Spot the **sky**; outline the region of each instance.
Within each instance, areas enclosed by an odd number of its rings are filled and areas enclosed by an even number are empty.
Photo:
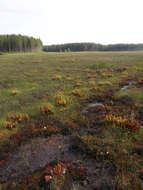
[[[127,43],[143,43],[143,0],[0,0],[0,34],[19,34],[31,36],[41,39],[44,45],[57,44],[69,43],[76,42],[91,42],[104,44]]]

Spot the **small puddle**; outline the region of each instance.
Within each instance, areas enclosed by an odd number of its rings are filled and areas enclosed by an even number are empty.
[[[121,90],[125,90],[131,87],[132,86],[137,84],[137,82],[135,81],[129,81],[129,84],[122,87]]]

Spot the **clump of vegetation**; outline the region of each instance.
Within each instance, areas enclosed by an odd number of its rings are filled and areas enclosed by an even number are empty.
[[[11,122],[5,121],[4,123],[4,127],[8,129],[12,129],[16,127],[17,126],[17,122]]]
[[[73,182],[81,179],[85,176],[85,172],[83,167],[81,166],[74,166],[73,164],[67,163],[63,163],[61,162],[53,166],[48,166],[44,172],[43,179],[43,185],[46,185],[48,188],[49,184],[52,190],[55,190],[55,188],[63,189],[67,189],[72,187],[73,186]]]
[[[124,116],[124,118],[120,116],[115,116],[112,114],[108,114],[110,115],[106,115],[106,119],[107,121],[112,123],[118,126],[120,126],[126,129],[131,129],[129,130],[134,131],[138,129],[139,129],[140,125],[138,122],[131,118],[132,119],[126,118]]]
[[[73,95],[84,99],[85,98],[86,99],[88,95],[88,89],[86,88],[78,88],[80,89],[76,88],[73,90],[72,89],[72,93]]]
[[[27,122],[31,119],[30,118],[28,114],[18,114],[14,113],[12,114],[8,114],[7,119],[9,121],[5,121],[4,123],[4,127],[8,129],[16,128],[18,124],[19,123],[25,121],[23,122]]]
[[[139,79],[141,80],[138,80],[138,83],[141,85],[143,85],[143,79]]]
[[[66,77],[66,80],[70,80],[69,81],[73,80],[72,77]]]
[[[19,90],[12,90],[12,95],[14,95],[19,94]]]
[[[69,102],[69,97],[65,96],[62,92],[58,92],[55,97],[56,100],[56,104],[59,105],[66,106]]]
[[[89,79],[94,78],[96,78],[96,75],[88,75],[88,77]]]
[[[30,118],[28,114],[18,114],[14,113],[12,114],[8,114],[7,119],[8,117],[8,120],[16,121],[20,122],[21,121],[29,121]]]
[[[102,73],[102,76],[105,77],[112,77],[113,75],[114,74],[106,73]]]
[[[106,85],[104,86],[111,86],[113,84],[109,81],[100,81],[99,80],[98,85],[102,86]]]
[[[95,86],[96,84],[96,82],[91,80],[92,81],[87,82],[90,84],[88,85]]]
[[[46,106],[42,106],[40,109],[43,114],[48,115],[54,114],[53,107],[54,106],[50,103],[47,103]]]
[[[75,85],[77,87],[81,86],[82,84],[82,82],[81,81],[77,81]]]
[[[81,97],[82,95],[81,91],[78,89],[74,89],[72,92],[73,95]]]
[[[53,80],[62,80],[62,76],[60,75],[55,75],[53,78]]]

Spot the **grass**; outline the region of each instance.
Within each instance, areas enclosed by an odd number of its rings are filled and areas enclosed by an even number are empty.
[[[143,183],[141,175],[143,170],[142,165],[143,160],[141,151],[143,134],[142,127],[136,131],[132,131],[130,127],[137,123],[140,127],[142,124],[141,116],[138,116],[143,106],[143,84],[137,82],[143,80],[143,57],[142,52],[89,52],[47,53],[42,52],[38,53],[20,53],[4,54],[0,56],[0,118],[0,147],[3,151],[3,146],[8,142],[11,136],[19,134],[34,133],[34,128],[29,127],[35,125],[39,121],[51,123],[56,126],[56,130],[49,130],[48,134],[55,133],[59,133],[66,129],[73,135],[82,125],[90,125],[94,124],[102,125],[106,128],[99,134],[96,133],[83,135],[74,135],[75,141],[75,145],[79,150],[91,155],[98,159],[111,162],[115,166],[116,170],[115,182],[117,185],[117,189],[127,189],[125,190],[135,189],[139,190],[143,189]],[[104,112],[93,118],[86,118],[81,114],[81,110],[90,102],[104,102],[106,105],[106,113],[115,115],[117,119],[122,117],[128,120],[128,129],[123,128],[121,123],[117,121],[107,122]],[[16,120],[7,118],[9,114],[17,115],[28,114],[28,121],[25,119]],[[135,81],[138,83],[122,92],[121,87],[130,81]],[[57,124],[56,120],[60,121],[61,125]],[[77,189],[75,184],[74,189]]]

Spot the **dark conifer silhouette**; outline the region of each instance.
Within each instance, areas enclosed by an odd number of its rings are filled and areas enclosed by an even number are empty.
[[[26,51],[24,52],[31,51],[37,51],[42,49],[42,43],[40,39],[36,39],[32,37],[24,36],[20,35],[16,35],[12,34],[13,35],[0,35],[0,52],[5,52]]]

